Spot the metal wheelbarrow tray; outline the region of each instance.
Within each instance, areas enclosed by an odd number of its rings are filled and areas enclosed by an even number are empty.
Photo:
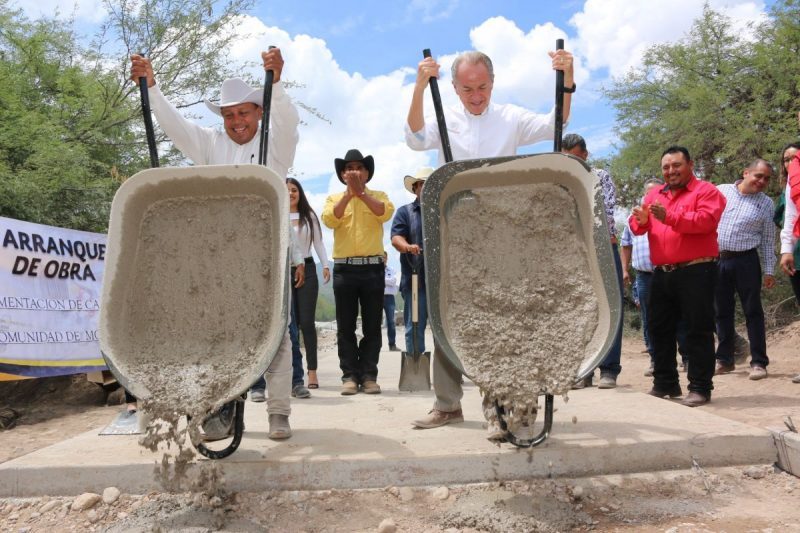
[[[533,424],[540,394],[545,394],[545,428],[536,438],[519,440],[512,431],[508,440],[519,446],[537,445],[548,436],[552,420],[553,394],[565,394],[573,383],[591,374],[609,351],[622,316],[620,292],[598,178],[584,163],[573,157],[556,153],[527,156],[463,161],[446,164],[429,177],[422,194],[423,227],[426,255],[426,280],[431,327],[444,355],[496,402],[500,425],[510,421]]]
[[[268,168],[254,164],[147,169],[126,180],[113,199],[109,228],[107,263],[103,287],[100,320],[100,344],[105,360],[118,381],[138,399],[173,407],[177,413],[202,417],[230,401],[240,399],[254,381],[265,372],[276,353],[287,327],[289,239],[288,204],[284,180]]]

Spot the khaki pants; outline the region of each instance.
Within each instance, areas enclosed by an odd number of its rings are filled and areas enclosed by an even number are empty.
[[[267,410],[268,414],[279,414],[289,416],[291,412],[290,403],[290,397],[292,386],[292,358],[290,337],[287,328],[284,332],[284,335],[277,353],[269,366],[265,375],[267,386]]]

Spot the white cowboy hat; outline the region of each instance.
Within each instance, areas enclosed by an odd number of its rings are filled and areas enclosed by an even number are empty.
[[[434,169],[430,167],[422,167],[414,176],[406,175],[404,179],[404,185],[407,190],[413,194],[414,194],[413,185],[418,182],[424,182],[434,171]]]
[[[215,104],[206,99],[205,104],[214,113],[221,116],[221,108],[246,103],[253,103],[261,107],[263,100],[263,89],[254,89],[241,79],[237,78],[231,78],[224,81],[221,87],[219,104]]]

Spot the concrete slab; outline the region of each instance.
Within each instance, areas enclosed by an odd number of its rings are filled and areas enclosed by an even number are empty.
[[[777,463],[780,468],[796,476],[800,477],[800,434],[796,430],[792,430],[786,427],[782,428],[768,428],[772,434],[777,448],[778,458]]]
[[[568,403],[558,397],[551,437],[538,447],[524,451],[507,444],[496,446],[486,440],[477,386],[465,384],[464,422],[431,430],[412,430],[411,421],[425,414],[432,404],[433,393],[401,393],[397,389],[400,364],[398,352],[382,352],[380,383],[385,391],[380,395],[339,396],[338,360],[333,351],[320,353],[320,387],[309,400],[293,400],[291,422],[295,436],[281,443],[268,440],[265,405],[248,402],[245,415],[247,429],[238,452],[216,464],[221,465],[230,490],[360,488],[480,482],[538,477],[585,476],[691,468],[693,458],[703,467],[774,463],[778,456],[771,432],[641,393],[593,388],[570,392]],[[99,436],[97,429],[0,465],[0,497],[48,495],[73,495],[88,491],[99,492],[112,485],[129,494],[161,490],[152,473],[159,457],[138,447],[136,436]],[[210,461],[201,458],[193,467],[195,471]]]

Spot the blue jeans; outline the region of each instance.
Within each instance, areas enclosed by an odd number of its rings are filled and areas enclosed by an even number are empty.
[[[605,375],[609,375],[615,378],[621,373],[621,362],[622,331],[623,321],[620,319],[620,323],[615,333],[613,344],[605,357],[599,365],[601,376]],[[622,271],[622,265],[618,245],[614,244],[612,247],[620,293],[620,300],[619,304],[621,312],[623,308],[621,296],[623,292]]]
[[[396,336],[395,313],[396,303],[394,294],[384,294],[384,299],[383,306],[386,322],[388,343],[390,347],[396,345]]]
[[[427,325],[427,307],[426,290],[418,290],[418,317],[416,341],[416,353],[421,353],[425,352],[425,337],[424,333]],[[404,315],[405,331],[406,353],[415,353],[412,318],[412,305],[411,290],[410,288],[401,292],[404,302]]]
[[[634,282],[635,288],[637,292],[639,301],[639,309],[641,318],[644,342],[647,350],[650,355],[652,362],[653,350],[648,331],[648,315],[647,308],[650,292],[650,288],[652,281],[653,272],[641,271],[637,270]]]

